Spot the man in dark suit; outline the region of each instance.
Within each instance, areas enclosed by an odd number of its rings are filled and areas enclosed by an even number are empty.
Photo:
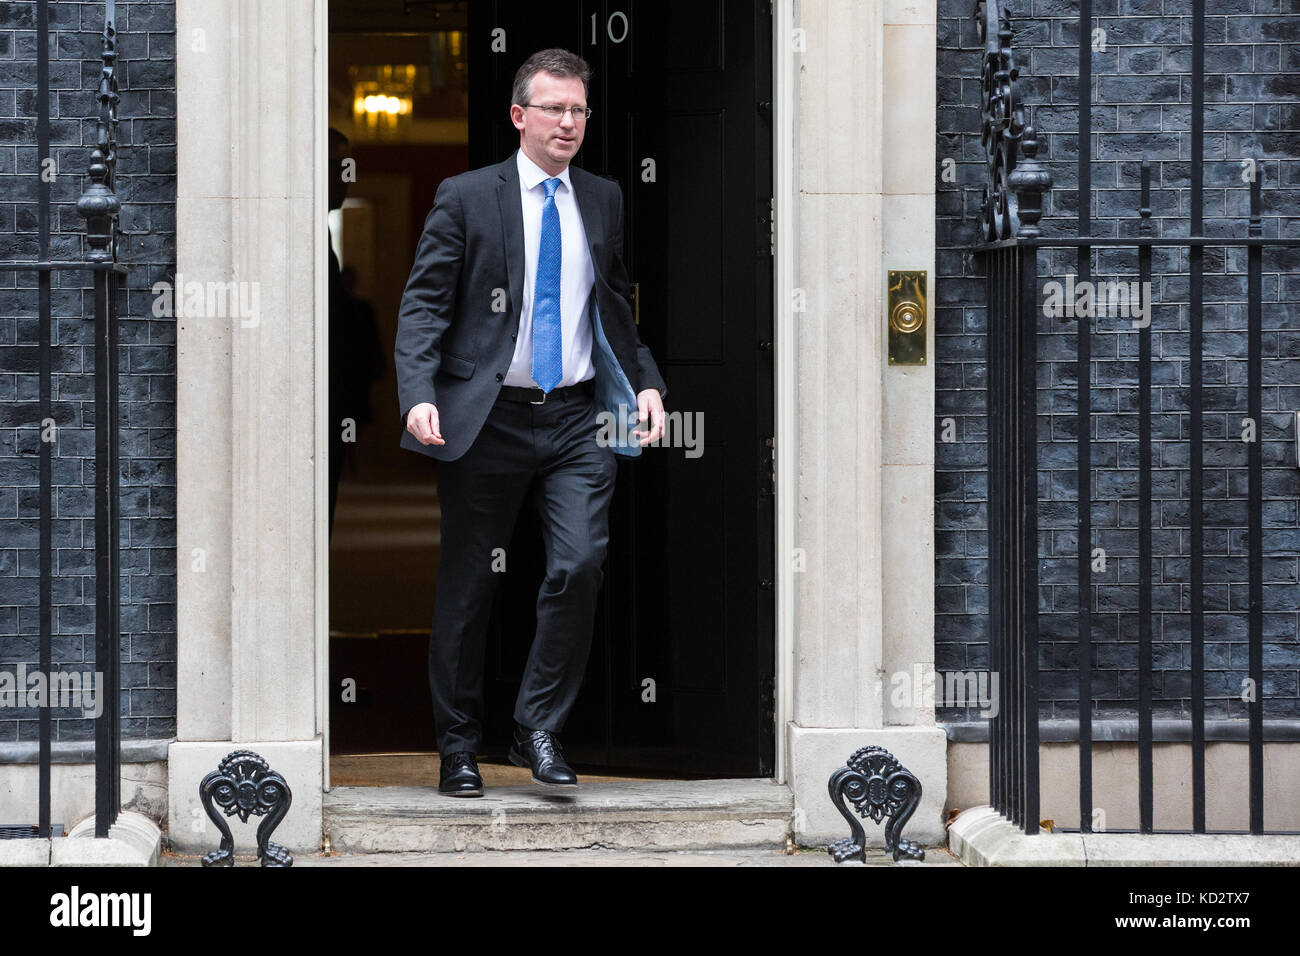
[[[587,125],[589,65],[568,50],[550,49],[532,55],[516,73],[509,114],[520,135],[520,149],[504,162],[448,178],[440,183],[402,300],[395,349],[403,446],[439,460],[438,490],[442,512],[440,556],[428,669],[441,759],[439,792],[460,796],[482,795],[476,757],[481,741],[485,638],[495,586],[518,513],[527,494],[542,521],[547,573],[537,598],[537,627],[513,713],[517,724],[508,757],[545,789],[576,789],[576,776],[563,757],[557,738],[576,698],[588,657],[608,535],[608,511],[617,471],[615,455],[634,456],[663,434],[665,383],[636,330],[627,298],[630,284],[622,261],[623,197],[617,184],[568,164],[581,146]]]

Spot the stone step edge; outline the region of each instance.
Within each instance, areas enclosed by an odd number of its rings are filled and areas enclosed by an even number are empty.
[[[987,805],[964,810],[949,826],[949,848],[966,866],[1066,866],[1089,867],[1112,866],[1300,866],[1300,835],[1280,834],[1267,835],[1159,833],[1142,835],[1129,833],[1052,833],[1044,830],[1029,836]]]
[[[327,819],[325,827],[333,851],[354,853],[419,851],[426,852],[458,852],[472,850],[576,849],[598,847],[630,849],[718,849],[761,846],[783,847],[792,828],[789,816],[764,815],[741,818],[719,814],[707,817],[660,819],[587,819],[526,817],[509,825],[486,819],[450,822],[428,820],[397,825],[385,820],[345,823]]]
[[[572,825],[576,822],[611,823],[700,822],[742,819],[793,821],[793,808],[758,810],[751,808],[701,808],[623,807],[617,808],[589,807],[561,810],[543,807],[535,808],[507,807],[497,813],[490,810],[427,809],[415,808],[387,809],[342,808],[326,806],[323,810],[323,821],[353,826],[382,822],[388,825],[495,826],[515,826],[553,824]]]

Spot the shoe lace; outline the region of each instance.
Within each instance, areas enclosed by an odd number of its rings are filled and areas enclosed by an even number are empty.
[[[475,756],[467,751],[460,751],[449,755],[446,759],[447,766],[449,771],[453,771],[462,767],[466,767],[477,772]]]
[[[551,732],[544,730],[535,730],[530,735],[533,744],[540,754],[554,758],[563,758],[562,748],[558,740]]]

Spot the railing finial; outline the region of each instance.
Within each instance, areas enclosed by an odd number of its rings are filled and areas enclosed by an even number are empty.
[[[982,123],[982,141],[986,154],[986,175],[981,212],[983,239],[988,242],[1041,235],[1037,225],[1041,212],[1041,197],[1051,186],[1051,175],[1030,156],[1030,169],[1013,184],[1021,141],[1029,130],[1025,125],[1023,110],[1017,101],[1015,82],[1019,75],[1012,48],[1013,33],[1010,16],[996,0],[977,0],[974,13],[979,35],[985,47],[982,71],[983,86],[981,103]],[[1023,191],[1033,209],[1022,209],[1019,194]],[[1027,224],[1020,220],[1027,212],[1032,218]]]
[[[1042,214],[1042,197],[1051,187],[1052,175],[1036,158],[1038,142],[1034,128],[1029,125],[1024,127],[1020,140],[1024,156],[1007,178],[1007,186],[1015,193],[1018,216],[1018,227],[1015,237],[1028,239],[1041,236],[1042,232],[1038,224]]]
[[[102,65],[98,96],[100,112],[97,128],[97,144],[92,152],[89,169],[90,183],[76,204],[77,212],[87,221],[87,239],[90,246],[86,259],[95,262],[116,262],[116,227],[121,204],[115,193],[116,141],[117,109],[120,97],[115,73],[116,57],[116,31],[113,16],[113,5],[110,1],[106,6],[106,20],[102,38]]]

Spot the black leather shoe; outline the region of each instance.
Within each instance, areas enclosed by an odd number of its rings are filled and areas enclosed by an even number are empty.
[[[516,725],[514,739],[507,754],[513,765],[531,768],[532,782],[546,789],[570,791],[577,789],[577,777],[562,756],[559,742],[553,733],[545,730],[531,730]]]
[[[482,779],[478,771],[475,755],[468,751],[458,751],[441,756],[439,792],[443,794],[460,797],[481,797],[483,790]]]

